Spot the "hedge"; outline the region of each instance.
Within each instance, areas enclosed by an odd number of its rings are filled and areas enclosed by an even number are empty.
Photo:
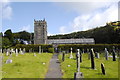
[[[115,49],[119,49],[120,51],[120,44],[62,44],[58,46],[59,52],[60,50],[63,51],[69,51],[70,53],[70,48],[72,47],[73,48],[73,52],[76,52],[77,49],[79,49],[83,51],[83,49],[86,53],[87,51],[87,49],[89,49],[93,48],[95,52],[96,51],[97,52],[104,51],[105,47],[106,49],[107,47],[108,51],[112,51],[114,45]]]
[[[71,46],[73,48],[73,52],[76,52],[77,49],[79,49],[83,51],[83,49],[86,53],[87,49],[89,49],[93,48],[94,50],[94,51],[98,52],[103,51],[104,51],[105,47],[106,49],[107,47],[108,51],[112,51],[114,45],[115,49],[119,49],[120,51],[120,44],[60,44],[62,45],[58,45],[58,52],[63,51],[71,52],[70,51]],[[53,45],[49,45],[45,44],[37,45],[32,44],[26,45],[22,44],[18,44],[15,46],[13,47],[16,48],[20,49],[21,47],[21,49],[25,48],[27,53],[28,51],[29,53],[30,48],[31,49],[35,52],[39,52],[39,46],[41,46],[41,47],[44,53],[45,52],[50,52],[50,53],[54,52],[54,50]]]
[[[25,47],[26,52],[30,52],[28,51],[31,50],[35,52],[39,52],[39,47],[40,45],[42,50],[41,51],[43,50],[43,52],[49,52],[49,48],[53,48],[53,46],[52,45],[42,44],[38,45],[32,44],[27,45],[23,44],[17,44],[17,45],[12,48],[14,48],[21,49],[19,48],[24,49]]]

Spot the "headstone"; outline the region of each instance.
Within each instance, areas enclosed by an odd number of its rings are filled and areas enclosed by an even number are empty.
[[[2,53],[2,47],[0,50],[0,53]]]
[[[105,64],[101,63],[101,68],[103,76],[104,75],[106,74],[104,65]]]
[[[85,53],[84,48],[82,52],[84,54]]]
[[[43,54],[43,50],[42,48],[42,52]]]
[[[72,52],[72,47],[71,50],[70,59],[74,58],[73,57]]]
[[[20,47],[20,54],[24,55],[22,54],[24,54],[22,50],[21,49]]]
[[[36,56],[36,53],[34,53],[34,56]]]
[[[6,62],[6,64],[12,63],[12,59],[7,59]]]
[[[8,50],[6,53],[6,56],[10,55],[9,54]]]
[[[23,51],[24,55],[26,51],[24,47]]]
[[[79,49],[80,57],[80,61],[82,64],[82,53]]]
[[[16,56],[18,56],[18,49],[16,47]]]
[[[98,51],[97,53],[96,51],[96,58],[100,58],[99,55]]]
[[[80,72],[80,52],[78,48],[77,50],[77,55],[76,53],[77,57],[77,72]]]
[[[108,52],[106,47],[105,49],[105,59],[108,60],[109,53]]]
[[[62,61],[66,60],[65,59],[65,51],[63,51],[62,57]]]
[[[112,52],[113,57],[113,61],[116,61],[116,56],[115,58],[116,54],[114,48]]]
[[[78,48],[77,51],[77,55],[76,53],[77,61],[76,59],[77,63],[77,72],[74,73],[74,80],[76,80],[78,78],[83,78],[83,74],[84,73],[80,72],[80,52]]]
[[[94,54],[93,47],[90,52],[91,56],[91,68],[94,69],[95,69],[95,65],[94,58]]]
[[[41,46],[39,46],[39,54],[41,54]]]
[[[88,56],[88,60],[90,60],[90,55],[91,57],[89,49],[87,49]]]

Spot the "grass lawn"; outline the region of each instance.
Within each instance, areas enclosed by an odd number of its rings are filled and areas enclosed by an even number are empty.
[[[12,63],[7,64],[5,63],[8,58],[9,57],[4,55],[6,54],[4,54],[3,62],[2,71],[2,78],[44,78],[48,69],[50,58],[51,60],[52,55],[53,54],[49,53],[35,54],[38,56],[33,56],[33,53],[26,53],[23,55],[19,54],[18,56],[15,56],[15,54],[13,54],[11,59],[13,60]],[[44,63],[46,64],[43,64]]]
[[[84,76],[84,78],[118,78],[118,59],[117,57],[117,61],[112,61],[112,57],[111,59],[110,57],[108,61],[104,59],[106,58],[103,57],[103,54],[100,54],[100,58],[99,59],[95,58],[95,63],[96,69],[94,70],[91,69],[91,60],[88,60],[88,54],[86,53],[84,53],[82,57],[83,59],[82,63],[80,63],[80,72],[82,72]],[[61,62],[61,67],[63,74],[63,78],[74,78],[74,72],[77,72],[76,67],[76,65],[75,54],[72,55],[74,55],[74,59],[69,59],[70,54],[66,54],[65,57],[65,61],[63,62],[61,61],[62,57],[61,53],[59,56],[59,58]],[[102,75],[101,68],[101,63],[104,63],[105,68],[106,72],[106,75]],[[70,67],[67,66],[70,65]]]

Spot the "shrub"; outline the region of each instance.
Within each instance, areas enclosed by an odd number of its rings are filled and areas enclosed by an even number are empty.
[[[54,53],[54,48],[48,48],[48,52],[50,53]]]

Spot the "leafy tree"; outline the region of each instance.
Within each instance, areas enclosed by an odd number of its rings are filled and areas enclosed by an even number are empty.
[[[3,36],[2,41],[2,46],[3,48],[7,48],[11,46],[12,44],[8,38],[4,38]]]
[[[11,29],[9,29],[4,33],[4,37],[7,38],[13,43],[14,37],[13,39],[13,35]]]

